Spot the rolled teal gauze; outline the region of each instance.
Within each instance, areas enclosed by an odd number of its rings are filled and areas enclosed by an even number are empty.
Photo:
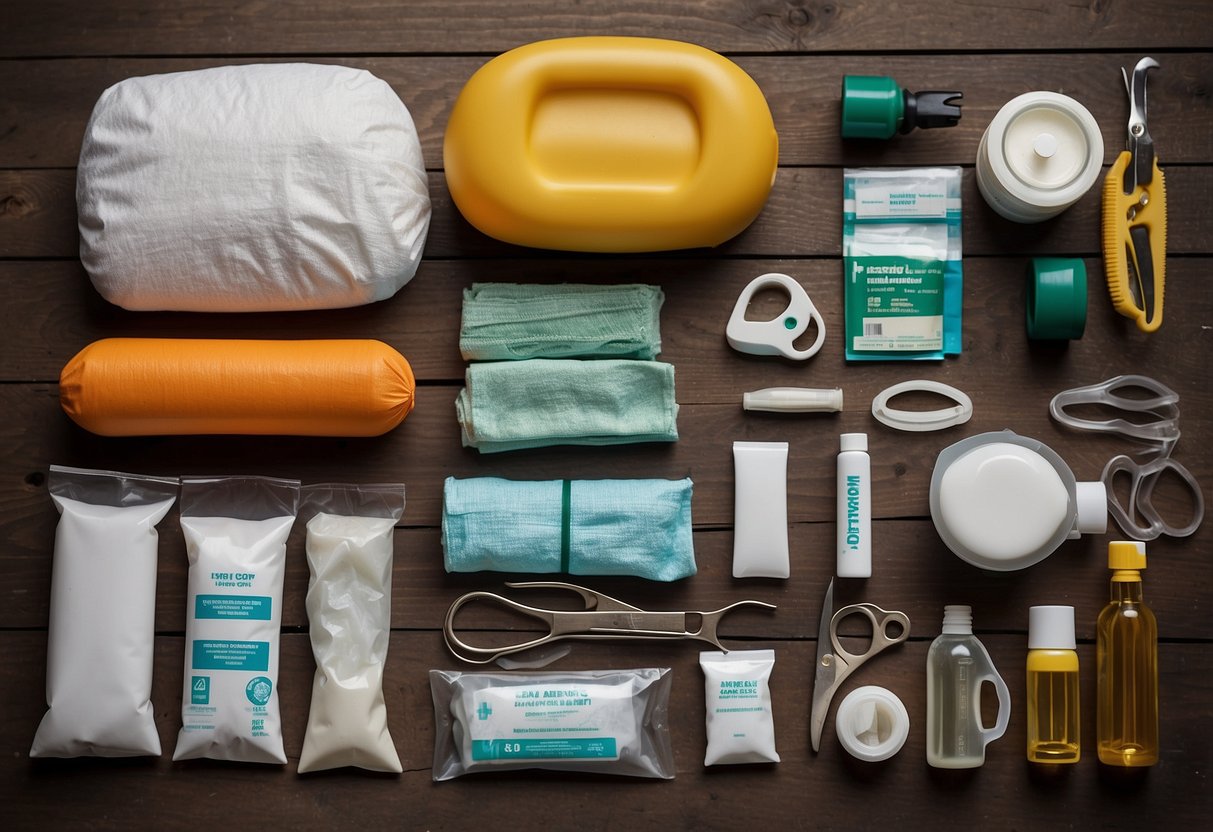
[[[524,573],[634,576],[656,581],[673,581],[696,574],[692,534],[691,506],[692,482],[688,479],[514,481],[496,478],[446,479],[441,530],[447,572],[503,571]]]
[[[479,283],[464,291],[460,343],[463,359],[470,361],[518,360],[532,358],[606,358],[653,359],[661,350],[659,315],[664,296],[659,287],[639,284],[609,285]]]
[[[673,367],[665,362],[617,360],[590,361],[534,359],[524,361],[471,364],[465,374],[466,385],[455,402],[464,445],[488,453],[554,445],[607,445],[678,440]]]

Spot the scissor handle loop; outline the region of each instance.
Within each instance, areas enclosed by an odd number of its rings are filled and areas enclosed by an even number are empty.
[[[908,616],[899,611],[889,611],[869,603],[858,603],[837,610],[831,619],[830,628],[830,635],[835,657],[841,659],[848,672],[888,647],[905,641],[909,634],[910,622]],[[868,618],[872,628],[872,638],[867,650],[861,655],[850,653],[840,643],[837,632],[839,623],[845,618],[858,613]],[[889,636],[888,629],[891,624],[900,625],[900,632],[894,636]],[[839,681],[844,675],[840,674]]]
[[[543,610],[519,603],[495,593],[484,591],[474,591],[459,597],[449,607],[444,621],[443,630],[444,638],[448,647],[454,655],[464,661],[474,664],[489,664],[501,656],[520,652],[547,643],[555,639],[552,633],[552,611]],[[549,628],[547,633],[525,642],[501,647],[479,647],[467,644],[455,634],[454,619],[459,610],[475,601],[486,601],[496,603],[525,615],[547,623]]]

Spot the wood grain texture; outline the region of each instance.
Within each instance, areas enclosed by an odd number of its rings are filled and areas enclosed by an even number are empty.
[[[376,824],[432,829],[567,827],[616,828],[622,824],[645,828],[712,829],[768,824],[810,828],[852,828],[857,824],[936,829],[941,813],[998,827],[1015,818],[1081,818],[1082,827],[1121,828],[1158,816],[1179,828],[1198,828],[1212,804],[1206,786],[1213,718],[1205,704],[1213,693],[1213,662],[1206,647],[1176,644],[1161,653],[1162,735],[1166,738],[1160,764],[1137,777],[1118,777],[1084,756],[1079,765],[1056,772],[1031,767],[1025,762],[1023,637],[988,635],[982,638],[1017,701],[1006,736],[987,747],[986,765],[976,770],[946,773],[925,765],[925,707],[919,694],[928,643],[917,639],[883,654],[855,674],[835,696],[834,708],[850,688],[879,683],[904,698],[912,729],[903,751],[884,765],[862,765],[848,757],[835,739],[832,708],[818,756],[808,751],[809,705],[815,644],[811,641],[756,641],[754,645],[778,650],[772,684],[780,765],[703,768],[705,734],[702,678],[694,645],[579,645],[572,656],[551,668],[665,666],[674,669],[668,721],[678,773],[672,782],[539,772],[477,775],[435,785],[429,777],[434,733],[426,669],[451,667],[438,636],[393,633],[385,680],[388,725],[406,773],[396,778],[346,770],[299,777],[295,772],[305,730],[313,664],[305,635],[284,634],[279,681],[287,766],[234,765],[207,761],[169,762],[179,723],[183,638],[158,637],[153,702],[166,755],[157,760],[29,762],[23,758],[42,712],[43,635],[11,633],[0,678],[0,798],[14,818],[28,819],[53,804],[58,823],[113,828],[146,825],[149,810],[159,825],[206,827],[239,818],[241,824],[338,828]],[[1094,736],[1094,650],[1081,644],[1082,737]]]
[[[806,257],[837,256],[841,253],[841,168],[780,168],[765,208],[750,227],[714,250],[695,252],[718,257]],[[73,169],[0,170],[0,258],[75,258],[79,251]],[[979,193],[972,168],[966,168],[962,187],[964,254],[968,256],[998,255],[1009,251],[1024,255],[1092,256],[1100,254],[1099,220],[1101,208],[1100,187],[1098,183],[1077,203],[1054,220],[1038,225],[1020,225],[1004,219],[991,210]],[[462,257],[504,259],[538,256],[536,251],[500,242],[481,233],[462,218],[452,201],[442,173],[428,175],[433,214],[425,251],[428,258],[446,259]],[[1210,253],[1210,239],[1206,231],[1213,226],[1213,203],[1203,197],[1213,189],[1213,167],[1191,166],[1174,171],[1167,180],[1168,204],[1185,206],[1183,210],[1168,213],[1168,254]]]
[[[1149,4],[1097,1],[1060,4],[1039,0],[1016,4],[957,4],[943,12],[933,0],[902,0],[892,12],[874,0],[675,0],[586,0],[571,6],[557,1],[421,0],[405,4],[368,0],[346,7],[292,0],[271,3],[207,0],[186,5],[156,0],[114,0],[103,5],[60,0],[18,0],[7,10],[9,31],[0,56],[179,54],[249,54],[499,52],[540,38],[586,35],[658,36],[695,42],[718,51],[824,51],[873,52],[940,49],[1035,50],[1142,49],[1208,45],[1206,35],[1196,24],[1207,10],[1199,0],[1158,0]]]
[[[938,451],[965,436],[1006,427],[1048,443],[1083,480],[1096,478],[1111,455],[1135,450],[1126,441],[1059,428],[1046,411],[1056,391],[1126,373],[1148,373],[1180,393],[1182,438],[1175,452],[1213,498],[1213,391],[1210,386],[1213,244],[1213,5],[1202,0],[940,3],[935,0],[580,0],[451,0],[316,2],[312,0],[15,0],[0,8],[0,491],[0,825],[7,829],[323,828],[496,829],[876,829],[1201,828],[1212,813],[1213,592],[1207,580],[1213,530],[1150,542],[1145,592],[1160,621],[1163,759],[1155,769],[1127,778],[1094,762],[1095,618],[1107,595],[1106,543],[1120,532],[1083,537],[1027,571],[998,575],[968,567],[943,546],[929,517],[928,484]],[[395,534],[391,642],[385,687],[390,728],[406,771],[399,778],[346,771],[297,776],[313,669],[307,633],[304,531],[296,527],[287,549],[280,684],[287,767],[170,762],[180,718],[187,571],[177,516],[161,524],[153,701],[165,753],[159,760],[30,761],[26,754],[44,708],[54,511],[46,489],[50,463],[167,474],[265,473],[319,481],[405,481],[409,507]],[[130,313],[106,303],[92,288],[78,260],[74,171],[86,122],[101,91],[125,77],[264,60],[312,60],[365,68],[388,81],[410,109],[420,133],[436,213],[417,277],[393,299],[363,308],[294,314]],[[738,611],[720,629],[729,644],[777,649],[773,690],[782,764],[704,770],[703,684],[694,644],[582,644],[552,669],[668,665],[675,670],[670,719],[679,776],[669,783],[528,772],[431,783],[433,721],[426,670],[456,664],[442,645],[441,619],[454,597],[525,575],[445,573],[439,529],[443,479],[487,475],[518,479],[692,477],[697,576],[668,585],[627,578],[572,578],[650,610],[711,609],[748,597],[777,603],[777,612]],[[780,134],[781,165],[769,203],[752,227],[719,249],[641,256],[581,256],[519,248],[488,239],[459,217],[443,177],[442,135],[454,100],[469,76],[495,54],[526,42],[576,34],[650,35],[689,40],[729,54],[764,90]],[[662,360],[675,364],[681,440],[672,445],[550,449],[484,456],[460,446],[452,404],[465,370],[457,349],[461,291],[476,281],[654,283],[664,288]],[[419,380],[417,408],[398,430],[374,440],[220,437],[96,438],[73,425],[58,407],[58,370],[84,344],[105,337],[381,338],[407,356]],[[1166,323],[1148,336],[1112,311],[1102,279],[1098,187],[1061,217],[1038,226],[1018,226],[995,216],[977,193],[972,170],[980,135],[1002,104],[1021,92],[1049,88],[1078,98],[1102,126],[1105,164],[1123,147],[1127,105],[1118,70],[1151,53],[1163,66],[1150,77],[1150,126],[1170,191]],[[932,165],[964,166],[964,353],[945,362],[847,365],[842,356],[841,167]],[[834,566],[835,456],[840,431],[868,431],[873,462],[874,576],[837,584],[838,604],[866,600],[911,616],[911,639],[857,672],[835,699],[859,684],[886,685],[907,703],[913,728],[905,750],[881,766],[855,764],[836,743],[831,714],[820,756],[809,752],[809,709],[820,605]],[[940,772],[924,765],[925,653],[947,603],[971,603],[978,632],[1012,690],[1012,726],[977,772]],[[1083,763],[1052,774],[1024,762],[1026,608],[1043,602],[1074,605],[1082,669]],[[788,501],[792,577],[787,581],[732,579],[733,469],[729,445],[736,439],[790,442]],[[722,335],[736,296],[752,277],[771,270],[800,279],[823,314],[828,334],[823,352],[806,364],[737,355]],[[874,143],[838,140],[840,76],[887,73],[912,90],[963,89],[966,103],[961,125]],[[1032,255],[1083,256],[1089,276],[1087,332],[1069,345],[1029,343],[1024,336],[1025,266]],[[871,398],[888,385],[913,377],[940,379],[971,394],[976,412],[969,424],[936,434],[897,434],[871,418]],[[744,414],[740,393],[767,386],[843,387],[846,407],[835,415]],[[477,608],[458,621],[489,642],[533,632],[533,624]],[[1175,520],[1190,509],[1189,498],[1170,480],[1155,497]],[[774,317],[782,299],[764,294],[754,308]],[[569,599],[540,592],[532,600],[558,607]],[[920,395],[908,406],[933,408],[939,401]]]
[[[1083,103],[1101,126],[1107,165],[1124,148],[1128,103],[1120,78],[1120,67],[1133,65],[1139,56],[1127,53],[1006,55],[993,62],[985,55],[780,56],[742,55],[734,59],[757,83],[768,101],[780,138],[780,161],[784,166],[973,164],[982,133],[1002,104],[1032,88],[1062,92]],[[0,62],[0,87],[9,93],[0,101],[0,168],[75,167],[86,123],[102,91],[124,78],[252,62],[248,59],[158,58],[60,59]],[[909,90],[956,89],[964,93],[964,116],[955,128],[922,131],[888,141],[839,141],[840,77],[845,74],[889,74]],[[1204,52],[1161,55],[1162,69],[1150,76],[1149,120],[1162,165],[1205,162],[1213,157],[1213,136],[1204,128],[1213,112],[1213,55]],[[457,56],[335,58],[324,56],[313,60],[366,69],[391,84],[412,115],[421,140],[426,166],[433,171],[443,167],[442,140],[450,110],[465,82],[487,60],[483,57]]]

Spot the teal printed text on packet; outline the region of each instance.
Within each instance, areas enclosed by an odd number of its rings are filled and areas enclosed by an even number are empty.
[[[271,620],[272,599],[266,596],[221,595],[197,595],[194,615],[195,619],[214,619]]]
[[[897,360],[936,359],[961,353],[962,292],[960,168],[914,169],[849,169],[844,172],[844,309],[845,353],[847,360]]]
[[[479,761],[510,759],[594,759],[599,758],[618,759],[616,738],[507,739],[472,740],[472,758]]]
[[[258,641],[236,641],[196,640],[192,642],[191,657],[191,669],[199,670],[269,671],[269,643]]]

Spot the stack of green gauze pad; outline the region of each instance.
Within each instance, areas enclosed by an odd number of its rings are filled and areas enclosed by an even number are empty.
[[[492,361],[537,358],[601,358],[652,359],[661,351],[659,313],[664,297],[659,287],[637,284],[600,286],[571,284],[541,285],[482,283],[464,291],[460,346],[465,361]]]
[[[672,581],[696,574],[692,535],[691,506],[692,484],[689,479],[670,481],[661,479],[521,482],[486,477],[467,479],[447,478],[444,488],[442,539],[447,572],[497,571],[586,575],[629,575],[657,581]]]
[[[466,371],[466,385],[455,402],[464,444],[485,453],[557,445],[604,445],[677,440],[674,365],[650,361],[609,360],[595,361],[534,359],[523,361],[471,364]]]

